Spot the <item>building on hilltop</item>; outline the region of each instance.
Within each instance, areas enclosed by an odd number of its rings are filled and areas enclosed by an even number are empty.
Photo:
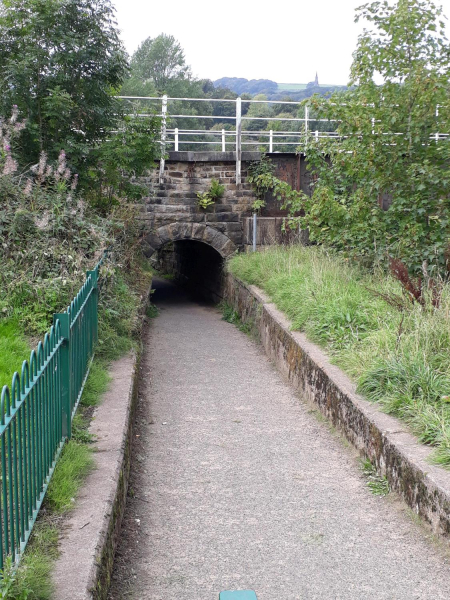
[[[307,82],[306,89],[309,89],[315,87],[319,87],[318,73],[316,71],[315,80],[308,83]]]

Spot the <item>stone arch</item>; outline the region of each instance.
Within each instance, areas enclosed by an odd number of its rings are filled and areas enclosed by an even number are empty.
[[[149,258],[158,250],[163,247],[166,243],[184,240],[191,240],[205,243],[212,247],[224,258],[229,256],[236,251],[236,246],[228,236],[214,228],[202,223],[189,223],[177,222],[160,227],[153,232],[147,235],[144,239],[144,254]]]

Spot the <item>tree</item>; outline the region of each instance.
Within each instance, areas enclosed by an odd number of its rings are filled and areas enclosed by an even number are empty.
[[[190,69],[185,60],[184,52],[179,43],[172,35],[161,34],[154,39],[148,38],[141,43],[139,47],[133,55],[131,61],[132,74],[138,77],[145,82],[150,80],[159,94],[167,93],[170,88],[170,84],[178,80],[190,79]]]
[[[331,96],[331,102],[315,95],[312,105],[316,115],[338,121],[338,139],[316,142],[312,139],[305,140],[302,149],[316,175],[313,198],[304,201],[305,216],[300,218],[303,227],[309,227],[312,240],[334,246],[350,254],[366,257],[370,262],[394,258],[404,260],[413,276],[422,276],[424,270],[446,273],[448,265],[449,224],[450,146],[447,140],[436,140],[436,133],[449,133],[449,78],[450,46],[445,36],[442,10],[427,0],[399,0],[395,6],[390,6],[386,1],[367,4],[357,10],[356,20],[364,18],[375,27],[371,30],[365,29],[359,38],[351,71],[350,91]],[[383,81],[382,86],[375,83],[376,77]]]
[[[27,127],[23,134],[23,162],[37,162],[39,152],[46,151],[50,158],[55,158],[61,149],[65,150],[72,166],[79,172],[86,164],[90,148],[104,138],[116,119],[117,105],[113,97],[115,90],[120,86],[127,71],[127,60],[114,20],[114,12],[110,0],[4,0],[0,20],[0,102],[1,114],[8,114],[13,105],[17,105],[21,114],[27,118]]]

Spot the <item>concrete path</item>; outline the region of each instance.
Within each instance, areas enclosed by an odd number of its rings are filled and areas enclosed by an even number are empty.
[[[151,323],[142,370],[130,496],[109,599],[188,600],[217,600],[221,589],[256,589],[258,600],[369,599],[448,599],[450,595],[449,555],[426,538],[425,532],[408,517],[404,508],[394,497],[376,498],[367,487],[354,454],[283,381],[254,341],[224,320],[216,309],[187,301],[170,283],[160,283],[154,298],[161,314]]]

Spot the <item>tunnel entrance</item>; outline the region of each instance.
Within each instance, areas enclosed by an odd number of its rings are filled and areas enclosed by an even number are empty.
[[[167,243],[158,250],[155,267],[162,273],[172,276],[175,281],[181,285],[196,299],[209,301],[217,303],[221,301],[223,296],[224,274],[224,260],[220,253],[210,245],[200,241],[189,239]]]

